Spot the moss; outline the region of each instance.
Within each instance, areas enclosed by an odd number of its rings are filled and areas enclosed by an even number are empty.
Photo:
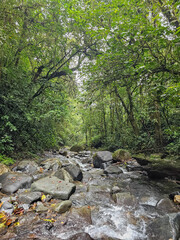
[[[80,145],[75,145],[71,147],[70,151],[77,152],[83,151],[84,149],[84,147]]]
[[[130,159],[131,157],[130,153],[126,150],[124,149],[119,149],[115,151],[112,156],[113,158],[113,160],[118,161],[125,161]]]
[[[173,168],[180,169],[180,162],[179,158],[173,156],[169,156],[165,158],[162,158],[162,154],[161,153],[157,154],[146,155],[142,153],[141,154],[133,155],[134,158],[138,158],[140,159],[147,160],[153,167],[158,168]]]

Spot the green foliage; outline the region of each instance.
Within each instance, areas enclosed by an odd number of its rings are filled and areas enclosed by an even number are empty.
[[[156,1],[119,1],[115,0],[109,1],[58,0],[50,1],[39,0],[25,1],[2,0],[0,12],[0,44],[1,48],[0,57],[0,150],[2,154],[12,154],[20,151],[35,152],[58,147],[60,145],[84,144],[90,147],[102,147],[112,150],[120,148],[146,151],[160,151],[167,150],[171,153],[177,154],[179,150],[179,124],[177,116],[179,112],[179,78],[180,74],[179,53],[179,11],[176,1],[167,0],[163,3]],[[72,74],[79,69],[77,80],[82,79],[79,91]]]
[[[0,163],[2,163],[6,165],[10,165],[15,163],[15,160],[9,157],[7,157],[4,155],[0,154]]]

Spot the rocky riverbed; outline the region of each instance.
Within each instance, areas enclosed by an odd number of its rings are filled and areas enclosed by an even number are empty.
[[[123,240],[180,240],[180,219],[179,196],[180,186],[174,181],[167,178],[156,180],[150,179],[142,167],[133,159],[124,164],[118,162],[114,163],[110,152],[105,151],[97,152],[93,158],[93,154],[89,151],[85,151],[77,153],[73,152],[68,152],[67,156],[63,156],[63,150],[60,154],[53,155],[49,153],[42,159],[38,162],[30,161],[22,161],[10,169],[1,164],[0,179],[0,197],[1,201],[0,206],[0,239],[8,239],[15,240],[28,239],[45,240],[50,239],[87,240],[91,239],[98,240],[114,240],[118,239]]]

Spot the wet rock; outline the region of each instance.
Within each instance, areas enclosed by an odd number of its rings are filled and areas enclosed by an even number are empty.
[[[65,156],[66,158],[68,154],[68,150],[65,148],[63,148],[59,150],[59,154]]]
[[[12,205],[10,202],[6,201],[7,202],[3,202],[2,207],[1,206],[0,211],[3,211],[9,214],[13,214],[12,213],[14,209],[13,203]]]
[[[32,177],[28,176],[27,174],[21,173],[16,173],[10,172],[8,173],[4,173],[4,174],[0,176],[0,183],[2,183],[2,192],[5,193],[11,194],[15,192],[19,189],[22,188],[26,188],[30,187],[31,184],[33,180]]]
[[[56,198],[60,199],[65,200],[69,199],[70,195],[74,192],[76,187],[75,186],[74,184],[61,180],[61,181],[56,177],[53,176],[51,177],[52,176],[40,179],[32,184],[31,187],[32,191],[40,191],[51,195],[55,198]]]
[[[81,181],[83,177],[83,176],[82,172],[78,166],[74,165],[70,164],[72,165],[69,165],[66,167],[65,168],[66,171],[69,172],[70,175],[72,176],[73,180],[77,181]]]
[[[106,192],[110,193],[110,186],[108,185],[95,185],[91,184],[93,185],[89,185],[87,189],[88,192],[95,193]]]
[[[137,161],[133,160],[135,161],[128,162],[128,164],[126,166],[127,171],[143,171],[143,168]]]
[[[110,195],[110,193],[106,192],[97,192],[91,193],[93,192],[87,192],[89,193],[85,194],[85,201],[86,205],[95,206],[97,205],[106,206],[110,204],[113,204],[114,202]]]
[[[147,227],[146,233],[147,233],[148,240],[159,240],[172,239],[173,237],[173,231],[171,225],[170,226],[169,216],[163,216],[163,217],[155,219],[154,221],[150,223]]]
[[[111,194],[117,193],[121,191],[121,189],[117,186],[113,186],[111,190]]]
[[[42,202],[37,202],[36,212],[40,213],[41,212],[45,212],[49,209],[45,206],[44,205]]]
[[[171,213],[176,212],[178,211],[176,207],[170,199],[163,198],[165,199],[162,199],[157,203],[156,208],[159,210],[161,210],[165,213]]]
[[[58,219],[54,224],[54,226],[52,230],[52,236],[58,236],[58,238],[67,239],[80,232],[83,232],[84,228],[92,224],[91,217],[91,209],[86,206],[78,208],[71,208],[70,211],[67,212],[61,215]]]
[[[10,172],[10,168],[4,164],[0,163],[0,175],[1,175],[5,173]]]
[[[93,157],[93,164],[95,168],[100,168],[104,169],[106,166],[112,162],[112,153],[108,151],[100,151],[96,153],[95,153]]]
[[[67,201],[63,201],[57,204],[56,205],[54,209],[56,212],[60,213],[64,213],[70,209],[72,205],[72,202],[69,200],[65,200]]]
[[[74,235],[71,237],[67,239],[69,240],[93,240],[93,237],[92,239],[88,233],[78,233]]]
[[[81,207],[87,204],[85,199],[86,197],[86,193],[76,193],[72,195],[71,195],[70,199],[72,202],[73,206],[77,207]]]
[[[180,238],[180,213],[179,213],[173,218],[172,223],[172,224],[174,235],[174,236],[173,240],[179,240]]]
[[[91,157],[87,157],[81,160],[82,164],[89,164],[93,163],[93,158]]]
[[[46,170],[51,170],[55,171],[59,170],[62,166],[62,165],[59,159],[57,158],[51,158],[46,160],[42,162],[41,161],[41,166]]]
[[[135,204],[135,197],[133,195],[132,196],[130,192],[120,192],[112,195],[114,201],[119,205],[126,205],[131,206]]]
[[[41,192],[25,192],[21,194],[18,196],[18,202],[29,204],[30,204],[38,200],[40,200],[41,196]]]
[[[105,167],[104,173],[107,174],[119,174],[124,172],[119,168],[120,167],[113,165],[108,166],[106,169]]]
[[[36,162],[28,160],[23,160],[25,161],[22,161],[12,170],[16,171],[20,171],[25,172],[31,174],[35,173],[38,169],[38,164]]]

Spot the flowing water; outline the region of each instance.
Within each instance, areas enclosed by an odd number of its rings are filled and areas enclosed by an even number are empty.
[[[78,165],[83,173],[83,178],[81,182],[75,182],[76,186],[76,192],[71,195],[72,207],[69,211],[63,214],[54,213],[50,207],[51,202],[44,204],[49,209],[44,212],[40,213],[35,210],[31,211],[27,210],[30,206],[28,204],[27,209],[22,205],[26,213],[19,216],[18,220],[20,224],[19,227],[6,228],[6,234],[3,238],[1,233],[0,238],[4,239],[14,240],[35,239],[45,240],[49,239],[54,240],[73,240],[77,239],[86,240],[86,237],[81,238],[72,238],[74,234],[83,233],[95,240],[180,240],[180,219],[179,206],[177,206],[169,198],[169,194],[179,190],[179,185],[169,179],[157,180],[150,180],[145,171],[127,171],[127,166],[119,164],[111,164],[112,172],[108,173],[102,169],[94,168],[92,158],[91,152],[84,152],[77,154],[70,153],[68,158],[61,155],[54,155],[48,154],[44,159],[53,158],[58,158],[64,167],[70,164]],[[12,196],[17,197],[20,192],[25,191],[25,189],[21,189]],[[55,222],[48,222],[43,220],[48,218],[50,219],[55,218]],[[33,179],[37,179],[40,174],[35,174]],[[44,175],[50,174],[48,169]],[[132,168],[133,170],[133,162],[131,162]]]
[[[131,240],[143,240],[156,239],[156,230],[153,224],[157,219],[157,226],[165,217],[169,217],[169,226],[170,230],[169,235],[172,239],[176,239],[172,224],[172,220],[177,214],[178,210],[173,207],[169,201],[168,196],[170,193],[179,189],[178,185],[167,180],[153,181],[148,178],[144,172],[135,171],[131,172],[127,171],[125,166],[115,166],[123,171],[121,174],[117,174],[105,175],[101,169],[94,169],[90,163],[82,163],[86,157],[75,156],[75,157],[69,159],[69,162],[75,164],[79,165],[84,175],[83,184],[87,187],[87,191],[82,190],[83,194],[81,199],[76,198],[76,193],[72,198],[73,204],[76,208],[85,205],[95,206],[94,211],[91,211],[92,225],[84,226],[82,230],[88,233],[93,239],[103,239],[104,236],[109,237],[112,239]],[[170,239],[166,234],[166,226],[158,231],[162,231],[162,239],[166,240],[163,236],[167,236],[167,240]],[[113,194],[117,195],[115,203],[112,199]],[[158,206],[159,200],[167,202]],[[118,192],[123,193],[118,196]],[[63,234],[59,236],[63,238]]]

